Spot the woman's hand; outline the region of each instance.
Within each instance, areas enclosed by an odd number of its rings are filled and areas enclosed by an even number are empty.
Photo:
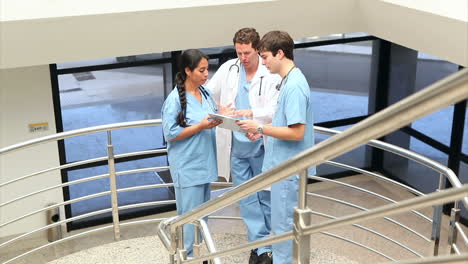
[[[222,123],[222,120],[216,119],[211,118],[210,116],[206,116],[198,125],[200,126],[201,130],[206,129],[210,129],[217,126]]]

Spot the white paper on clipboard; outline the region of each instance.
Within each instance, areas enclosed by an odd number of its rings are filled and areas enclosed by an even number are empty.
[[[218,126],[218,127],[231,130],[233,131],[237,131],[242,132],[241,128],[236,124],[236,121],[241,119],[238,119],[231,117],[226,116],[217,114],[211,114],[210,112],[209,116],[214,119],[222,120],[224,122]]]

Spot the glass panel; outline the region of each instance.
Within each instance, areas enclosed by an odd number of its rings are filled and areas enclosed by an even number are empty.
[[[372,41],[354,43],[322,46],[318,47],[299,49],[295,49],[295,61],[297,66],[302,70],[306,77],[312,90],[312,98],[314,105],[314,118],[316,123],[341,119],[369,114],[368,113],[368,103],[370,72],[370,68],[372,49]],[[336,161],[360,168],[365,168],[370,166],[370,147],[360,147],[335,159]],[[339,173],[346,170],[327,165],[323,165],[318,167],[318,174],[323,175]],[[320,142],[329,136],[317,135],[316,142]],[[350,126],[334,128],[341,131]]]
[[[209,70],[208,82],[216,72],[220,65],[220,60],[218,59],[209,59]]]
[[[209,56],[209,55],[213,54],[217,54],[227,52],[231,52],[235,51],[235,49],[233,45],[226,45],[228,46],[223,46],[207,48],[201,48],[200,50]]]
[[[334,34],[323,36],[317,36],[307,37],[295,40],[293,41],[297,44],[298,43],[302,43],[319,41],[330,40],[341,39],[359,37],[370,36],[369,34],[361,32],[354,32],[354,33]]]
[[[468,112],[465,117],[464,131],[462,148],[462,152],[466,155],[468,154]],[[467,184],[468,182],[468,164],[467,164],[462,161],[460,162],[459,177],[462,184]],[[463,208],[465,207],[461,206],[461,214],[463,218],[468,219],[468,208]]]
[[[64,131],[112,123],[161,118],[161,108],[164,101],[164,87],[172,87],[170,64],[160,64],[80,73],[59,75],[59,87]],[[112,141],[116,154],[159,148],[164,146],[161,126],[148,127],[125,129],[112,131]],[[107,132],[96,133],[64,140],[66,160],[70,162],[105,156],[107,156]],[[172,199],[172,192],[167,188],[136,191],[119,194],[119,205],[134,203],[136,201],[142,202]],[[158,173],[152,172],[118,176],[118,187],[128,187],[137,185],[155,184],[164,182]],[[79,184],[75,186],[70,186],[69,191],[71,199],[98,192],[109,191],[109,178]],[[109,208],[111,198],[107,195],[71,205],[71,215],[74,216],[104,208]],[[139,168],[162,166],[167,166],[166,156],[115,164],[117,171]],[[91,168],[69,171],[68,176],[69,180],[80,179],[101,174],[108,173],[107,166],[96,166]],[[107,214],[83,220],[84,222],[110,216]]]
[[[362,146],[357,148],[334,159],[333,161],[359,168],[366,168],[370,167],[370,158],[371,148],[366,146]],[[347,171],[348,170],[337,167],[330,165],[324,164],[317,167],[317,175],[321,176],[326,175],[340,173]],[[330,137],[328,136],[315,133],[316,144]],[[336,130],[344,130],[344,128],[342,127]]]
[[[173,191],[167,187],[157,188],[126,192],[122,192],[118,194],[119,206],[123,205],[146,202],[168,200],[174,199]],[[136,173],[117,176],[117,188],[125,188],[129,187],[164,183],[165,182],[161,175],[162,172],[151,171],[151,172]],[[70,187],[70,199],[78,198],[80,197],[110,190],[109,182],[109,178],[105,178],[72,185]],[[82,201],[71,204],[71,215],[74,216],[94,211],[111,207],[110,195],[107,195]],[[166,157],[157,157],[115,164],[116,172],[160,166],[167,166]],[[96,166],[91,168],[69,171],[68,174],[69,181],[81,179],[109,173],[107,165],[105,166]],[[103,216],[97,216],[84,221],[88,221]],[[155,206],[150,207],[155,209]]]
[[[312,90],[312,99],[314,103],[314,117],[316,123],[347,118],[352,117],[366,115],[368,114],[368,96],[364,96],[344,94],[329,92],[318,91]]]
[[[465,114],[464,129],[463,137],[462,152],[463,153],[466,155],[468,155],[468,108]]]
[[[436,161],[446,166],[447,166],[448,159],[448,155],[440,151],[421,141],[413,137],[411,139],[410,145],[410,149],[413,151],[423,155],[428,158],[432,160]]]
[[[438,58],[422,52],[418,52],[418,56],[416,76],[416,88],[415,92],[420,90],[444,78],[458,70],[458,65],[442,60]],[[448,146],[450,145],[451,130],[453,115],[453,106],[450,106],[422,118],[412,123],[412,127],[421,132]]]
[[[445,61],[430,55],[422,52],[418,52],[418,58],[416,76],[416,89],[417,91],[426,87],[441,79],[442,79],[458,70],[458,65]]]
[[[164,76],[166,76],[164,65],[155,65],[90,72],[86,73],[59,75],[59,87],[64,131],[112,123],[150,119],[156,119],[161,117],[161,109],[164,99]],[[68,162],[97,157],[105,155],[107,139],[99,134],[82,136],[65,140],[65,146]],[[161,138],[161,130],[159,126],[142,129],[127,130],[115,132],[118,140],[128,138],[135,139],[147,144],[146,149],[162,147],[162,140],[155,140]],[[122,144],[133,147],[134,142],[122,140]],[[102,143],[103,148],[96,148],[96,142]]]
[[[368,101],[370,74],[370,68],[372,49],[372,41],[364,41],[355,43],[332,45],[299,49],[295,49],[295,60],[296,64],[303,72],[307,79],[312,90],[316,123],[364,115],[368,114]]]
[[[439,173],[418,163],[396,155],[391,153],[386,152],[384,155],[385,162],[384,167],[385,170],[401,180],[405,183],[425,193],[429,193],[434,191],[437,189],[439,180]],[[402,144],[395,144],[404,148],[408,148],[404,145],[409,144],[409,148],[411,150],[440,163],[447,166],[448,156],[415,138],[409,138],[409,136],[401,132],[395,132],[390,135],[395,143],[398,140]]]
[[[452,129],[453,112],[454,106],[449,106],[431,114],[419,119],[412,123],[412,128],[413,128],[438,141],[446,145],[446,146],[450,146],[451,133]],[[412,146],[418,150],[419,145]],[[419,153],[424,153],[423,151]]]
[[[145,189],[142,190],[126,192],[122,192],[118,194],[119,201],[119,205],[124,205],[138,203],[173,199],[173,193],[166,187],[161,188]],[[154,184],[160,184],[164,182],[158,172],[152,171],[146,172],[121,175],[117,177],[117,188],[124,188],[136,186],[140,186]],[[116,171],[122,171],[160,166],[166,165],[165,157],[155,157],[157,158],[152,158],[128,162],[125,162],[116,164]]]
[[[169,53],[151,53],[149,54],[144,54],[124,56],[96,59],[92,60],[88,60],[68,62],[58,63],[57,65],[57,69],[65,69],[79,67],[93,66],[111,64],[117,63],[132,62],[147,60],[161,59],[162,58],[168,57]]]
[[[76,184],[69,186],[70,199],[80,198],[84,196],[102,192],[109,191],[110,190],[108,177],[107,178],[99,179]],[[70,205],[71,209],[71,216],[75,216],[94,211],[109,208],[111,207],[110,196],[108,195],[98,197],[94,198],[77,202]],[[69,171],[68,176],[69,181],[77,180],[108,173],[108,169],[107,165],[105,166],[98,166],[91,168]]]
[[[460,180],[462,184],[467,184],[468,182],[468,165],[462,162],[461,162],[460,166],[459,175]],[[461,214],[462,216],[465,220],[468,219],[468,208],[463,207],[465,206],[460,206],[461,210]],[[466,234],[468,235],[467,233],[464,234]],[[466,129],[465,130],[466,132]]]

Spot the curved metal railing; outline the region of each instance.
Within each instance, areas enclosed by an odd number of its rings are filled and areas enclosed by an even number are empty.
[[[68,222],[104,213],[109,213],[112,209],[110,208],[90,213],[85,214],[57,222],[24,234],[0,244],[0,248],[33,234]],[[326,164],[347,169],[356,171],[358,173],[364,174],[392,183],[418,195],[424,195],[418,191],[394,181],[386,178],[375,173],[332,161],[327,161]],[[348,242],[371,251],[392,261],[394,259],[387,256],[381,252],[359,243],[348,238],[342,237],[329,232],[321,232],[322,234]],[[429,167],[440,166],[431,161],[426,164],[425,158],[418,154],[410,151],[400,151],[401,156],[417,161],[422,160],[421,164]],[[413,253],[417,256],[421,256],[421,254],[402,244],[394,240],[368,228],[358,225],[354,225],[364,230],[381,237]],[[176,202],[171,200],[158,202],[142,203],[118,207],[119,210],[123,210],[136,207],[163,204],[170,204]],[[50,246],[57,244],[58,241],[42,246],[22,254],[11,260],[12,261]],[[421,237],[427,241],[432,241],[408,227],[396,221],[386,217],[389,221],[406,229]],[[107,175],[99,175],[88,178],[66,183],[61,186],[67,186],[89,180],[102,178]],[[316,127],[316,132],[322,134],[334,134],[341,133],[338,131]],[[309,195],[333,200],[345,204],[350,205],[350,203],[324,196],[316,194],[308,193]],[[62,240],[63,242],[89,234],[95,231],[90,231],[83,234],[75,235]],[[172,184],[153,185],[141,186],[142,189],[154,187],[168,187]],[[238,217],[221,217],[213,216],[209,218],[220,219],[242,219]],[[39,191],[11,200],[16,201],[41,192]],[[117,192],[128,190],[135,190],[140,188],[140,187],[132,187],[130,188],[118,189]],[[387,145],[383,149],[390,152],[396,146]],[[95,232],[106,230],[112,227],[112,225],[105,227],[96,229]],[[69,201],[70,203],[91,197],[95,197],[100,194],[95,195]],[[59,204],[55,206],[33,212],[38,213],[64,204]],[[313,212],[314,214],[325,216],[330,218],[332,217],[319,212]],[[444,170],[445,174],[450,175],[450,170],[441,166]],[[367,211],[370,210],[351,204],[351,206]],[[142,223],[160,221],[161,219],[144,221]],[[84,161],[73,163],[76,165],[87,163]],[[161,150],[156,151],[147,151],[143,153],[161,152]],[[127,154],[120,154],[121,158],[129,155]],[[138,151],[130,154],[133,155],[139,155]],[[108,191],[100,195],[109,195]],[[3,222],[0,227],[9,224]],[[117,175],[126,173],[115,172]],[[3,205],[11,203],[11,201],[2,204]],[[9,222],[14,222],[20,219],[16,219]],[[8,184],[4,183],[0,186],[5,186]],[[105,159],[105,157],[97,159],[100,160]],[[62,166],[70,167],[70,164]],[[121,225],[133,224],[133,222]],[[149,120],[150,124],[155,121]],[[370,143],[380,143],[378,141]],[[223,185],[228,186],[231,184],[224,184]],[[315,178],[317,181],[321,178]],[[148,168],[142,169],[147,170]],[[17,178],[22,179],[23,177]]]
[[[38,232],[73,221],[100,214],[111,212],[111,208],[81,215],[57,222],[24,234],[7,241],[0,244],[0,248],[21,239]],[[331,161],[325,163],[334,166],[353,170],[359,173],[366,174],[392,183],[419,195],[424,195],[416,190],[374,173],[347,165]],[[63,187],[87,181],[104,178],[109,176],[109,174],[104,174],[73,181],[41,190],[25,195],[21,196],[9,201],[2,203],[0,207],[33,195],[40,193],[45,190]],[[29,213],[21,217],[0,225],[2,227],[28,216],[61,206],[75,202],[104,195],[109,195],[110,191],[99,193],[75,199]],[[429,167],[433,167],[438,165],[432,161],[426,164],[426,158],[416,153],[409,151],[400,151],[401,156],[417,161]],[[103,157],[77,162],[41,171],[41,172],[28,175],[29,177],[36,176],[54,169],[67,168],[84,164],[98,160],[100,161],[108,159],[106,157]],[[118,207],[118,210],[122,210],[144,206],[166,204],[171,204],[176,201],[171,200],[167,201],[162,201],[136,204]],[[365,248],[374,252],[382,256],[386,256],[384,254],[350,239],[345,238],[329,232],[320,232],[323,234],[343,240]],[[160,187],[169,187],[173,184],[159,184],[157,185],[150,185],[118,189],[117,192]],[[54,242],[42,246],[18,256],[9,261],[12,261],[45,248],[61,242]],[[136,152],[118,155],[122,157],[165,152],[165,150],[148,151]],[[319,127],[315,127],[316,132],[322,134],[337,134],[341,132]],[[116,172],[116,175],[123,175],[131,172],[151,170],[155,168],[144,168],[146,169],[133,170],[122,172]],[[139,125],[157,125],[160,120],[148,120]],[[21,177],[1,184],[2,187],[14,182],[25,179],[25,177]],[[63,239],[64,242],[83,235],[79,234]],[[96,229],[95,232],[109,229],[113,226],[111,225],[105,227]],[[393,150],[394,146],[387,144],[385,150],[389,151]],[[406,228],[422,237],[427,241],[431,241],[410,228]],[[379,236],[384,237],[383,235],[369,229],[365,229],[368,231]],[[213,216],[212,218],[235,219],[241,218],[223,217],[217,217]],[[445,167],[445,174],[450,175],[450,170]],[[230,186],[230,183],[221,183],[218,185]],[[401,245],[405,249],[412,252],[408,247]],[[393,221],[398,225],[405,227],[403,224]],[[84,236],[95,231],[87,231]],[[119,128],[119,124],[113,124],[114,127]],[[167,169],[167,167],[160,167],[157,169]],[[86,129],[91,133],[93,128]],[[74,137],[72,133],[67,137]],[[392,241],[391,237],[385,239]],[[325,215],[318,212],[313,213]],[[380,143],[377,141],[371,143]],[[36,142],[41,141],[39,138]],[[391,257],[387,259],[393,260]],[[421,254],[415,253],[419,256]],[[154,221],[160,221],[160,219]]]
[[[160,120],[147,120],[149,121],[130,122],[90,128],[66,132],[68,135],[58,134],[47,139],[42,138],[30,141],[28,146],[33,146],[39,144],[86,134],[101,132],[104,130],[110,130],[119,129],[122,127],[149,126],[160,124]],[[4,242],[0,244],[0,248],[27,237],[38,232],[55,227],[77,220],[97,215],[111,212],[113,208],[109,208],[77,216],[48,225],[23,234]],[[99,161],[105,161],[109,157],[100,157],[83,161],[75,162],[68,164],[47,169],[11,180],[0,184],[0,187],[4,187],[15,182],[46,173],[55,170],[63,169]],[[110,194],[110,190],[74,199],[34,211],[9,221],[0,224],[0,228],[20,220],[29,216],[72,203]],[[72,181],[40,190],[21,196],[0,204],[0,207],[52,189],[65,187],[84,182],[109,177],[109,173]],[[391,182],[412,192],[419,195],[423,194],[411,188],[386,178],[377,174],[343,164],[331,161],[325,162],[330,165],[356,171],[358,173],[366,174],[387,181]],[[432,161],[427,163],[425,157],[413,152],[404,150],[399,150],[402,156],[419,162],[424,165],[431,167],[441,167]],[[119,206],[118,210],[154,205],[171,204],[176,202],[173,200],[133,204],[124,206]],[[121,189],[117,189],[117,192],[131,191],[150,188],[169,187],[173,184],[155,184]],[[156,150],[144,151],[115,155],[115,158],[120,158],[139,155],[158,153],[163,153],[167,150]],[[167,169],[169,167],[154,167],[135,170],[130,170],[122,172],[116,172],[116,176],[131,173],[146,171]],[[30,254],[49,246],[55,245],[60,242],[53,242],[20,255],[10,261],[12,261]],[[318,127],[315,128],[317,133],[328,135],[341,133],[339,131]],[[1,150],[3,154],[27,147],[22,143]],[[394,220],[390,219],[389,220],[428,241],[430,240],[412,229]],[[367,246],[358,243],[349,239],[343,238],[328,232],[322,232],[323,234],[341,239],[369,249]],[[385,145],[384,150],[395,152],[397,147],[390,145]],[[450,175],[449,170],[442,166],[440,170],[445,172],[445,175]],[[70,239],[80,237],[80,235],[74,235],[63,240],[64,243]],[[213,216],[212,218],[235,219],[239,218]],[[217,186],[230,186],[230,183],[218,183]],[[95,231],[106,230],[112,226],[109,226],[102,229],[100,228]],[[375,141],[368,144],[378,144],[381,142]],[[372,233],[376,234],[375,231],[369,230]],[[378,254],[382,255],[378,250]]]
[[[458,189],[464,189],[455,174],[446,167],[441,164],[428,159],[416,153],[376,140],[366,142],[366,138],[375,138],[392,129],[384,124],[385,129],[379,129],[370,135],[361,132],[367,127],[363,125],[343,132],[318,127],[314,128],[318,134],[338,135],[320,144],[280,166],[257,177],[260,180],[250,181],[248,185],[256,188],[248,188],[240,185],[219,198],[207,203],[190,215],[185,215],[167,220],[162,224],[163,228],[169,225],[173,234],[182,224],[197,220],[209,210],[215,211],[225,206],[227,201],[231,204],[252,192],[281,179],[278,175],[291,175],[303,171],[303,169],[323,162],[329,165],[353,170],[391,183],[404,188],[417,195],[425,195],[420,192],[372,172],[331,161],[325,161],[362,143],[391,152],[419,163],[440,173],[442,180],[444,176]],[[32,140],[0,149],[0,156],[25,148],[48,142],[52,142],[72,137],[101,132],[107,132],[108,140],[108,156],[91,159],[54,167],[26,175],[0,184],[1,189],[13,183],[33,177],[37,177],[48,172],[69,168],[94,162],[107,160],[110,168],[108,174],[99,175],[45,188],[13,199],[2,203],[0,207],[17,202],[28,197],[56,188],[60,188],[87,181],[105,178],[110,178],[114,183],[109,191],[94,194],[67,201],[31,212],[0,224],[1,228],[35,214],[76,202],[105,195],[116,197],[118,192],[132,191],[144,189],[166,187],[173,186],[169,184],[158,184],[116,189],[114,177],[130,173],[163,170],[169,167],[156,167],[116,172],[114,166],[114,159],[119,158],[147,154],[163,153],[167,150],[153,150],[114,155],[112,143],[111,131],[118,129],[147,126],[159,125],[161,120],[138,121],[119,123],[74,130]],[[0,248],[6,246],[35,233],[80,219],[104,213],[112,212],[114,221],[112,225],[90,231],[84,234],[106,230],[113,227],[116,241],[120,238],[120,226],[151,222],[158,222],[162,219],[145,220],[126,223],[120,223],[117,217],[119,210],[153,205],[172,204],[176,201],[169,200],[118,206],[116,201],[112,201],[112,208],[105,209],[81,215],[39,228],[16,237],[0,244]],[[467,77],[466,69],[436,86],[450,86],[450,91],[437,92],[431,91],[410,100],[418,100],[412,105],[422,105],[426,108],[434,109],[454,102],[458,99],[466,97]],[[412,109],[399,102],[399,106],[385,111],[391,115],[375,114],[380,116],[372,118],[365,124],[372,123],[371,127],[378,125],[383,120],[396,116],[404,110],[395,108]],[[64,242],[82,235],[78,234],[41,246],[10,259],[2,263],[10,263],[29,254],[58,243]],[[437,240],[440,236],[440,217],[442,210],[436,210],[433,221],[422,214],[423,219],[433,223],[432,239]],[[202,259],[211,259],[229,254],[233,252],[238,252],[239,248],[247,249],[257,247],[254,242],[241,247],[235,248],[229,251],[215,253],[213,245],[209,250],[210,254]],[[457,211],[452,216],[451,226],[453,234],[459,234],[466,245],[468,240],[457,220]],[[164,243],[173,254],[174,241],[161,229],[159,233]],[[384,218],[416,234],[425,240],[430,241],[423,235],[386,216]],[[325,228],[318,231],[324,234],[356,244],[360,243],[322,230],[330,228]],[[439,97],[441,93],[445,95],[444,100],[439,100],[437,104],[428,106],[426,101],[432,97]],[[423,114],[417,111],[402,121],[397,122],[399,126]],[[452,235],[450,243],[453,253],[460,253],[456,243],[456,235]],[[291,238],[291,234],[271,238],[268,243]],[[304,209],[306,192],[302,184],[300,204]],[[352,206],[363,211],[363,215],[373,213],[376,209],[359,208],[356,204]],[[330,149],[334,146],[339,146],[346,139],[352,142],[336,151]],[[462,92],[452,92],[455,86],[461,86]],[[261,185],[257,183],[268,177],[272,178]],[[291,164],[295,164],[296,170],[286,169]],[[229,186],[229,183],[214,183],[219,186]],[[191,263],[197,260],[180,260],[184,263]],[[422,198],[432,199],[432,194]],[[318,177],[313,177],[317,180],[328,180]],[[332,222],[341,221],[342,218],[330,221]],[[309,212],[311,213],[326,215],[319,212]],[[402,248],[412,250],[402,244]],[[334,198],[322,196],[321,198],[330,199]],[[467,203],[468,199],[466,196],[463,201]],[[433,253],[437,254],[436,250],[437,242]],[[376,234],[372,229],[367,231]],[[227,197],[235,193],[235,197]],[[414,252],[418,257],[421,253]],[[446,196],[452,197],[450,192]],[[463,194],[457,193],[459,198]],[[310,195],[318,197],[316,193]],[[264,240],[257,243],[266,243]],[[335,181],[336,184],[343,184]],[[348,185],[347,187],[356,188]]]
[[[108,156],[95,158],[71,163],[46,169],[0,183],[0,188],[7,188],[9,185],[35,177],[39,177],[47,173],[59,170],[66,169],[101,161],[107,161],[110,166],[109,173],[89,177],[51,186],[22,195],[7,201],[0,203],[0,208],[44,192],[98,179],[110,178],[114,178],[114,184],[111,184],[111,190],[88,195],[62,202],[39,209],[0,223],[0,229],[28,217],[41,213],[45,214],[47,211],[62,207],[73,203],[98,197],[110,195],[116,197],[117,193],[147,189],[163,188],[172,187],[173,183],[145,185],[117,189],[115,183],[115,177],[127,174],[154,171],[160,171],[169,169],[169,166],[143,168],[116,172],[112,161],[115,159],[143,155],[166,153],[167,149],[148,150],[115,155],[113,153],[113,149],[111,131],[119,129],[161,125],[161,119],[149,120],[126,122],[98,126],[74,130],[43,137],[27,141],[0,149],[0,156],[19,150],[36,146],[42,144],[79,136],[102,132],[107,132],[108,140]],[[45,230],[63,225],[73,221],[111,212],[113,215],[113,225],[64,238],[44,245],[19,255],[2,263],[10,263],[18,259],[42,249],[91,233],[99,231],[106,230],[112,226],[114,229],[114,237],[117,241],[120,237],[119,227],[140,222],[141,221],[120,224],[117,216],[119,211],[134,208],[159,205],[175,204],[175,200],[166,200],[162,201],[157,201],[118,206],[116,202],[112,202],[112,208],[105,209],[83,214],[53,223],[36,229],[17,236],[0,243],[0,249],[20,240],[37,233]],[[231,186],[230,183],[216,182],[212,185],[218,187]]]
[[[160,223],[159,235],[170,252],[174,257],[170,259],[173,263],[176,256],[181,263],[192,263],[242,251],[287,240],[294,239],[294,259],[299,263],[309,263],[309,248],[310,230],[316,232],[335,227],[337,223],[347,222],[348,216],[325,224],[309,225],[310,213],[306,206],[306,193],[307,169],[318,165],[334,158],[372,140],[385,135],[431,112],[455,103],[468,97],[468,69],[464,69],[385,109],[362,121],[341,133],[325,140],[272,169],[268,170],[217,198],[209,201],[188,213]],[[228,250],[187,261],[184,251],[181,227],[193,221],[225,207],[249,195],[295,174],[300,174],[300,178],[298,206],[296,210],[295,228],[294,233],[290,232],[253,242]],[[460,182],[453,190],[436,193],[423,197],[412,199],[410,201],[422,199],[422,204],[427,200],[431,201],[442,194],[442,197],[461,198],[467,206],[468,202],[468,197],[466,193],[468,186],[463,187]],[[355,221],[369,219],[371,215],[374,218],[381,215],[374,212],[382,212],[378,209],[374,209],[370,212],[358,213],[359,218],[353,219]],[[395,210],[391,207],[381,207],[391,212],[404,208],[405,201],[395,205]],[[450,196],[451,193],[458,193],[459,197]],[[412,204],[416,208],[420,208],[416,204]],[[444,199],[434,201],[445,201]]]

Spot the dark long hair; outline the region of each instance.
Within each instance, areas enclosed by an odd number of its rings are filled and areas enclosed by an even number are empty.
[[[197,67],[200,61],[204,58],[208,60],[208,56],[204,54],[204,53],[197,49],[188,49],[182,53],[180,58],[179,65],[179,72],[176,74],[175,79],[176,86],[178,90],[181,107],[181,111],[179,113],[177,117],[177,121],[179,125],[183,127],[187,127],[186,118],[186,112],[187,104],[185,84],[187,77],[185,70],[185,68],[189,68],[191,72]]]

